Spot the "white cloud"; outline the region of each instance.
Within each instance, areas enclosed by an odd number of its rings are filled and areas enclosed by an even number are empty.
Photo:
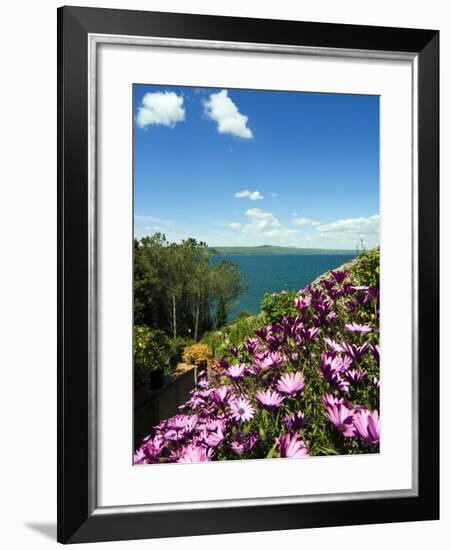
[[[243,234],[251,237],[264,238],[286,238],[298,233],[298,230],[293,230],[284,228],[276,217],[271,213],[258,208],[252,208],[247,210],[245,214],[249,220],[249,223],[243,224],[235,222],[228,225],[233,229],[239,230]]]
[[[298,217],[296,213],[291,215],[295,217],[291,221],[291,223],[298,225],[311,225],[316,226],[320,225],[320,222],[304,217]]]
[[[253,201],[259,200],[263,199],[263,197],[259,191],[254,191],[244,190],[239,192],[235,193],[235,197],[238,198],[248,198]]]
[[[362,239],[365,245],[372,247],[377,245],[379,240],[379,215],[376,214],[368,217],[364,217],[341,219],[328,224],[321,224],[316,227],[320,238],[328,242],[345,245],[348,247],[356,246]]]
[[[163,125],[173,128],[177,123],[185,120],[184,98],[173,92],[156,92],[154,93],[146,93],[142,99],[142,103],[138,110],[136,120],[139,127],[144,128],[150,125]]]
[[[358,237],[362,236],[375,235],[379,232],[379,214],[372,215],[374,216],[344,219],[328,224],[320,224],[316,229],[323,235],[328,233],[337,234],[351,234]]]
[[[269,226],[280,226],[280,223],[276,217],[271,213],[258,208],[251,208],[246,211],[246,215],[250,218],[252,225],[262,228]]]
[[[279,228],[272,229],[264,232],[258,235],[257,236],[265,238],[280,238],[285,239],[292,236],[297,234],[299,232],[296,230],[287,229],[283,227],[279,227]]]
[[[359,245],[362,238],[365,247],[372,248],[379,244],[379,214],[367,217],[340,219],[327,224],[318,222],[292,225],[291,227],[283,223],[271,212],[258,208],[251,208],[245,211],[245,219],[226,224],[232,230],[227,243],[232,242],[243,245],[275,244],[288,246],[354,250]],[[297,212],[295,218],[300,218]],[[289,221],[293,221],[290,216]]]
[[[253,137],[252,131],[247,127],[248,117],[240,113],[237,107],[229,97],[227,90],[221,90],[220,92],[212,93],[209,98],[204,103],[204,111],[207,117],[215,121],[218,125],[217,129],[219,133],[227,133],[245,139],[249,139]]]

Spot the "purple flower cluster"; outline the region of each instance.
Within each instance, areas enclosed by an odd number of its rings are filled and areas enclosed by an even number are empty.
[[[179,414],[160,422],[142,442],[134,456],[134,464],[151,464],[165,462],[187,463],[242,458],[262,458],[278,456],[282,458],[302,458],[326,453],[330,448],[335,453],[377,452],[380,437],[379,414],[379,362],[378,289],[354,284],[346,271],[336,270],[317,284],[308,286],[293,297],[295,315],[287,313],[275,321],[258,329],[242,342],[233,342],[233,347],[200,375],[197,386],[191,393],[189,400],[179,407]]]
[[[298,434],[284,433],[278,440],[280,455],[283,458],[303,458],[309,456],[309,454],[304,442],[300,439]]]
[[[353,406],[341,398],[328,394],[323,395],[323,402],[328,417],[333,426],[346,437],[360,437],[369,445],[374,445],[379,442],[380,434],[379,416],[377,410],[372,412],[359,406]]]

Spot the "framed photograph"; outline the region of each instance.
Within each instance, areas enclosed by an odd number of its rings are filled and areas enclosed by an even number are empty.
[[[438,519],[439,515],[439,222],[439,31],[72,7],[58,9],[59,334],[58,339],[58,541],[70,543]]]

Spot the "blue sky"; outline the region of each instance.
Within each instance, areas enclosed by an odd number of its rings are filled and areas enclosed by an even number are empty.
[[[159,231],[165,233],[171,242],[190,237],[205,241],[211,246],[251,246],[267,244],[288,246],[355,249],[361,238],[368,249],[378,244],[379,206],[379,97],[366,96],[142,85],[134,85],[134,192],[135,236],[139,237]]]

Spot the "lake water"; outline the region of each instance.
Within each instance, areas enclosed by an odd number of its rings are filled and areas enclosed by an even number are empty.
[[[232,307],[229,316],[229,321],[233,320],[239,312],[244,310],[259,314],[262,298],[265,293],[279,292],[283,290],[298,290],[304,287],[326,271],[336,268],[355,257],[355,255],[335,254],[317,255],[260,255],[246,256],[242,255],[216,256],[211,257],[211,263],[217,263],[224,259],[229,260],[239,265],[247,277],[248,288],[245,294],[240,297],[239,302]]]

